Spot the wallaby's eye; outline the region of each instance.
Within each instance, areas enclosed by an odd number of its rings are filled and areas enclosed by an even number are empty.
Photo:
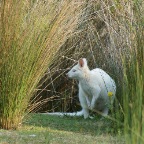
[[[73,71],[74,72],[76,72],[75,68]]]

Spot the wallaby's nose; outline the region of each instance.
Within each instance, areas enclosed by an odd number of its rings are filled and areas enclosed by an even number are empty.
[[[68,73],[66,73],[67,78],[68,77]]]

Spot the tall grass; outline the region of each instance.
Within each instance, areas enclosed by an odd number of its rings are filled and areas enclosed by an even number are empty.
[[[144,88],[144,64],[140,65],[140,64],[138,61],[138,59],[132,56],[131,60],[130,60],[129,64],[125,65],[125,75],[124,77],[125,83],[123,86],[123,96],[124,114],[124,129],[127,143],[131,144],[140,143],[144,143],[144,94],[143,96]],[[141,57],[143,54],[140,55],[140,56]]]
[[[123,91],[123,95],[124,115],[124,129],[127,143],[132,144],[136,144],[134,143],[140,144],[144,143],[144,28],[144,15],[142,12],[144,7],[144,3],[140,1],[135,1],[135,3],[133,3],[133,12],[134,18],[133,25],[131,25],[131,30],[133,34],[133,42],[132,47],[129,58],[124,58],[124,78]]]
[[[80,15],[82,7],[82,3],[74,1],[61,1],[54,0],[44,1],[40,1],[10,0],[2,0],[0,3],[1,8],[0,11],[0,76],[0,127],[6,129],[17,128],[20,123],[21,123],[24,116],[28,111],[27,108],[29,106],[29,102],[34,93],[38,83],[46,70],[50,64],[54,56],[57,52],[62,44],[67,40],[69,36],[73,34],[73,31],[76,27],[78,23],[78,19]]]

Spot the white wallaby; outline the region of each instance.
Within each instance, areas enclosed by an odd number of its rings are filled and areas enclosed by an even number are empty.
[[[53,115],[57,115],[64,116],[62,115],[77,116],[81,116],[83,115],[85,119],[89,117],[90,117],[89,112],[89,110],[93,110],[100,111],[103,116],[107,116],[110,105],[113,101],[115,96],[116,90],[116,86],[114,81],[106,72],[101,69],[97,68],[92,70],[90,70],[87,64],[87,60],[85,58],[81,58],[80,60],[79,58],[78,64],[73,67],[67,74],[68,77],[79,81],[79,98],[80,104],[82,108],[82,111],[73,113],[58,113],[60,112],[54,113],[49,113],[47,114]]]

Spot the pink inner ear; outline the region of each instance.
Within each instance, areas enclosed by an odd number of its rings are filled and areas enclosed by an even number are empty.
[[[83,67],[84,66],[84,62],[82,58],[80,60],[79,58],[79,63],[80,67]]]

